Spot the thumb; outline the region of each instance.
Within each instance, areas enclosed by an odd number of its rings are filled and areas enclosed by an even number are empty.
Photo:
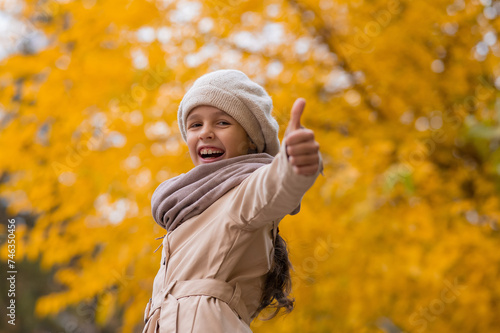
[[[293,131],[301,128],[301,122],[300,124],[301,119],[305,106],[306,102],[304,98],[298,98],[294,103],[291,110],[291,117],[287,128],[287,132],[289,133]]]

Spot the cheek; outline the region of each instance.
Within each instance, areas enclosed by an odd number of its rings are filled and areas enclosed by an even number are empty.
[[[195,149],[196,151],[196,140],[190,139],[188,136],[187,140],[187,144],[190,154],[196,154]]]

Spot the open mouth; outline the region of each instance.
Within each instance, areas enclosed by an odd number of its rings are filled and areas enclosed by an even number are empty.
[[[212,159],[216,159],[221,156],[224,155],[224,151],[220,149],[216,148],[201,148],[199,152],[199,156],[204,159],[210,160]]]

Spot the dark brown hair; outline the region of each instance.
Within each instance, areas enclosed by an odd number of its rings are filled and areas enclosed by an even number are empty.
[[[290,272],[291,270],[291,263],[289,259],[288,252],[285,240],[279,235],[279,230],[278,228],[276,236],[274,252],[274,259],[271,268],[266,277],[261,302],[257,310],[257,313],[268,307],[270,308],[274,308],[274,312],[269,315],[265,320],[271,319],[277,315],[282,308],[286,314],[292,311],[294,306],[294,299],[288,296],[290,295],[292,285]]]

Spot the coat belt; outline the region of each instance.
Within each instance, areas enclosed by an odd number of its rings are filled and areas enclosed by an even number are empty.
[[[160,308],[159,318],[160,320],[160,332],[177,332],[177,322],[178,300],[185,297],[194,296],[210,296],[218,299],[226,303],[232,310],[236,312],[243,321],[249,325],[251,320],[250,315],[244,303],[241,298],[241,290],[239,284],[232,285],[222,280],[210,279],[194,279],[196,280],[178,281],[173,281],[163,290],[156,295],[147,304],[145,312],[145,318],[146,326],[143,332],[148,332],[148,326],[152,325],[156,325],[156,321],[148,319]],[[154,326],[152,332],[156,332]]]

